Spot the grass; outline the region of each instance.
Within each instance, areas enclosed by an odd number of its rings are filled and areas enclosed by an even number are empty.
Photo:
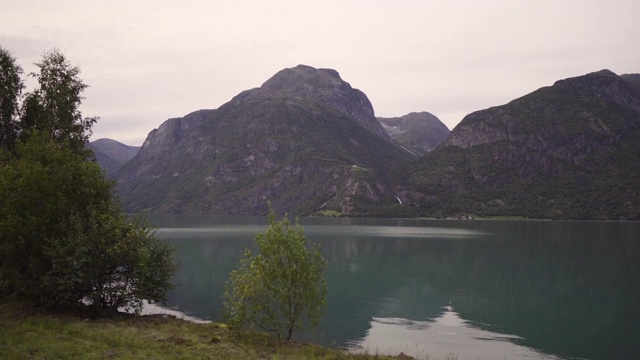
[[[318,216],[331,217],[340,217],[344,216],[344,213],[338,211],[332,210],[321,210],[316,212],[312,215]]]
[[[2,300],[0,304],[0,359],[241,359],[392,359],[392,357],[362,354],[349,354],[342,351],[310,344],[298,343],[281,344],[277,338],[262,333],[242,332],[228,329],[223,323],[197,324],[162,316],[147,316],[137,317],[124,315],[111,318],[85,319],[75,315],[44,312],[12,301]]]

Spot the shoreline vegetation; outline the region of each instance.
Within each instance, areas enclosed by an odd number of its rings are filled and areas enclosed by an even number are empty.
[[[423,220],[462,220],[485,221],[537,221],[580,222],[636,222],[639,220],[615,219],[562,219],[540,218],[531,217],[523,215],[490,215],[484,216],[469,214],[457,216],[441,217],[375,217],[359,214],[351,214],[343,213],[331,210],[323,210],[313,213],[307,217],[347,218],[392,219]]]
[[[356,354],[312,344],[296,342],[282,343],[274,336],[262,333],[233,330],[221,323],[196,323],[162,314],[138,316],[122,313],[106,317],[90,318],[67,312],[58,312],[32,307],[7,298],[0,300],[0,346],[3,359],[227,359],[337,359],[353,360],[412,358],[403,354],[392,356],[373,354]]]
[[[545,221],[550,221],[553,219],[542,219],[519,215],[506,215],[482,216],[471,214],[466,214],[464,215],[445,217],[389,217],[391,218],[406,219],[429,220],[522,220]],[[359,217],[370,218],[376,218],[362,214],[352,214],[344,213],[332,210],[320,210],[310,215],[309,217],[318,217],[341,218],[355,218]],[[578,220],[568,220],[571,221],[580,221]]]

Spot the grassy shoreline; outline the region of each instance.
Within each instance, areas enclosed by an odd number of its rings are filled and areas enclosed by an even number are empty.
[[[277,338],[262,333],[234,331],[219,323],[198,324],[164,315],[136,316],[123,314],[109,318],[89,319],[72,314],[54,313],[32,308],[10,300],[0,300],[0,358],[5,359],[364,359],[390,359],[395,358],[386,356],[349,354],[343,351],[304,343],[280,344]]]

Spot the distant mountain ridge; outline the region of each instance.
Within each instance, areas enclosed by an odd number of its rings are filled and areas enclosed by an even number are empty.
[[[99,165],[105,170],[107,177],[112,178],[117,170],[125,163],[135,156],[135,154],[139,151],[140,147],[126,145],[112,139],[102,138],[89,143],[89,147],[93,152]]]
[[[324,211],[329,214],[406,217],[417,216],[432,217],[505,215],[555,219],[640,219],[640,74],[619,75],[605,70],[559,81],[505,104],[469,114],[446,136],[443,124],[429,113],[414,113],[398,118],[375,118],[372,106],[365,94],[343,81],[335,70],[314,68],[302,65],[276,73],[259,88],[243,91],[218,109],[196,111],[183,117],[168,120],[150,133],[139,152],[116,172],[117,188],[127,211],[138,212],[264,215],[270,201],[278,214],[307,215]]]
[[[415,112],[399,117],[389,118],[377,117],[378,120],[390,136],[402,145],[420,155],[425,155],[436,147],[445,140],[450,133],[450,130],[437,117],[430,113],[426,112]]]
[[[118,189],[126,210],[173,213],[243,214],[250,215],[265,214],[269,201],[277,212],[306,215],[321,210],[331,210],[348,213],[357,213],[370,204],[398,203],[387,177],[393,167],[415,158],[389,137],[373,114],[373,109],[365,94],[343,81],[335,70],[321,69],[301,65],[277,73],[260,87],[242,92],[216,110],[201,110],[176,119],[170,119],[149,134],[139,153],[117,172]]]
[[[406,196],[405,201],[421,209],[422,213],[437,215],[466,214],[502,215],[521,215],[539,218],[598,219],[638,219],[640,211],[640,117],[640,93],[636,75],[618,76],[607,69],[581,76],[558,81],[552,86],[542,88],[507,104],[475,112],[466,116],[439,148],[404,169],[405,180],[401,186]]]

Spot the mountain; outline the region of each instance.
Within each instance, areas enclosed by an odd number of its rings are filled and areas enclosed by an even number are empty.
[[[623,79],[630,85],[636,89],[636,91],[640,91],[640,74],[624,74],[620,76]]]
[[[107,177],[112,178],[115,172],[125,163],[135,156],[138,151],[139,151],[140,147],[126,145],[111,139],[103,138],[89,143],[89,148],[91,148],[95,155],[98,164],[105,170]]]
[[[397,176],[399,186],[395,189],[405,204],[413,206],[417,214],[437,216],[464,214],[497,215],[521,215],[539,218],[568,219],[640,219],[640,209],[640,100],[639,75],[618,76],[607,69],[581,76],[558,81],[552,86],[544,87],[507,104],[468,114],[440,146],[418,161],[404,167]]]
[[[317,69],[304,65],[300,65],[295,67],[282,70],[263,84],[261,90],[265,92],[311,99],[325,104],[349,116],[359,124],[381,137],[390,141],[390,137],[375,117],[373,108],[368,98],[362,91],[352,88],[349,83],[342,80],[336,70],[330,69]]]
[[[378,117],[379,122],[391,137],[406,148],[420,155],[424,155],[436,147],[449,135],[450,131],[437,117],[427,112],[422,112],[416,113],[414,112],[401,117],[387,118]]]
[[[218,109],[197,111],[180,118],[170,119],[149,134],[138,154],[117,172],[117,185],[123,204],[128,211],[149,211],[159,213],[239,214],[246,215],[266,214],[268,201],[276,212],[303,216],[322,210],[332,210],[345,213],[363,212],[368,204],[380,205],[398,202],[388,180],[394,166],[416,158],[390,138],[375,117],[372,106],[365,94],[343,81],[335,70],[300,65],[279,72],[258,88],[244,91]]]

